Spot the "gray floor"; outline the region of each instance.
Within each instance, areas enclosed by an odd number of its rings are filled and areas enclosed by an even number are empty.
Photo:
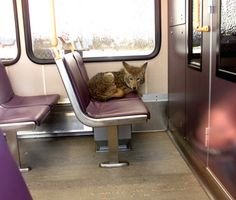
[[[154,133],[139,133],[133,134],[132,143],[133,148],[131,151],[121,152],[120,155],[121,159],[130,161],[130,166],[123,168],[103,169],[98,167],[98,162],[106,160],[106,153],[96,153],[92,136],[38,139],[25,139],[20,141],[21,153],[23,161],[32,167],[31,171],[23,174],[34,200],[133,200],[141,200],[145,199],[150,200],[204,200],[209,199],[204,191],[174,146],[165,132],[158,132]]]

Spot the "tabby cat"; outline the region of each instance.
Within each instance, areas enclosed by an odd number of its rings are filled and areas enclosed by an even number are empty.
[[[125,62],[123,62],[123,64],[124,68],[119,71],[115,72],[102,72],[97,74],[90,79],[88,84],[90,96],[94,99],[100,101],[104,101],[108,100],[112,98],[120,98],[129,93],[133,91],[137,91],[141,87],[139,86],[145,82],[145,74],[146,68],[148,63],[146,62],[142,65],[139,67],[132,66]]]

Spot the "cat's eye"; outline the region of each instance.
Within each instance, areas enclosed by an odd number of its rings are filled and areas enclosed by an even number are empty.
[[[131,77],[128,79],[132,81],[134,79]]]
[[[140,81],[140,78],[137,78],[137,81]]]

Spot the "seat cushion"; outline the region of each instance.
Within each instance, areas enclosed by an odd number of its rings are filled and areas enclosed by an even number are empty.
[[[93,118],[101,118],[118,117],[122,116],[141,115],[147,115],[149,119],[150,118],[150,114],[147,108],[140,98],[124,98],[120,99],[115,99],[108,101],[105,102],[93,101],[90,102],[86,110],[88,115]]]
[[[26,107],[12,108],[8,108],[0,107],[0,124],[11,123],[32,122],[33,122],[37,125],[40,125],[42,120],[46,117],[50,110],[51,109],[47,106],[33,106],[31,107]]]
[[[27,187],[21,174],[14,160],[13,159],[11,154],[6,143],[4,136],[0,132],[0,167],[0,178],[1,176],[0,183],[0,189],[1,199],[8,200],[12,199],[17,200],[31,200],[32,198]]]
[[[53,95],[47,95],[29,96],[20,96],[14,95],[12,99],[9,101],[1,105],[4,106],[2,107],[9,108],[23,107],[34,106],[47,105],[50,107],[51,107],[56,104],[59,98],[59,95],[55,94],[51,94]]]

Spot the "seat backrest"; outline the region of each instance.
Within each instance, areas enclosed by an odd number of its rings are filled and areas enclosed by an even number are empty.
[[[78,51],[74,51],[73,54],[79,68],[82,75],[82,78],[83,76],[85,82],[88,83],[89,79],[89,77],[88,77],[86,69],[82,58],[79,52]]]
[[[76,96],[76,97],[79,102],[81,108],[84,113],[86,113],[86,109],[88,105],[90,102],[90,97],[87,83],[84,79],[75,59],[72,53],[68,53],[67,55],[66,53],[63,60],[68,74],[72,83]]]
[[[0,62],[0,104],[2,104],[8,102],[14,95],[14,94],[10,81],[6,72],[5,66],[3,65],[1,61]]]

